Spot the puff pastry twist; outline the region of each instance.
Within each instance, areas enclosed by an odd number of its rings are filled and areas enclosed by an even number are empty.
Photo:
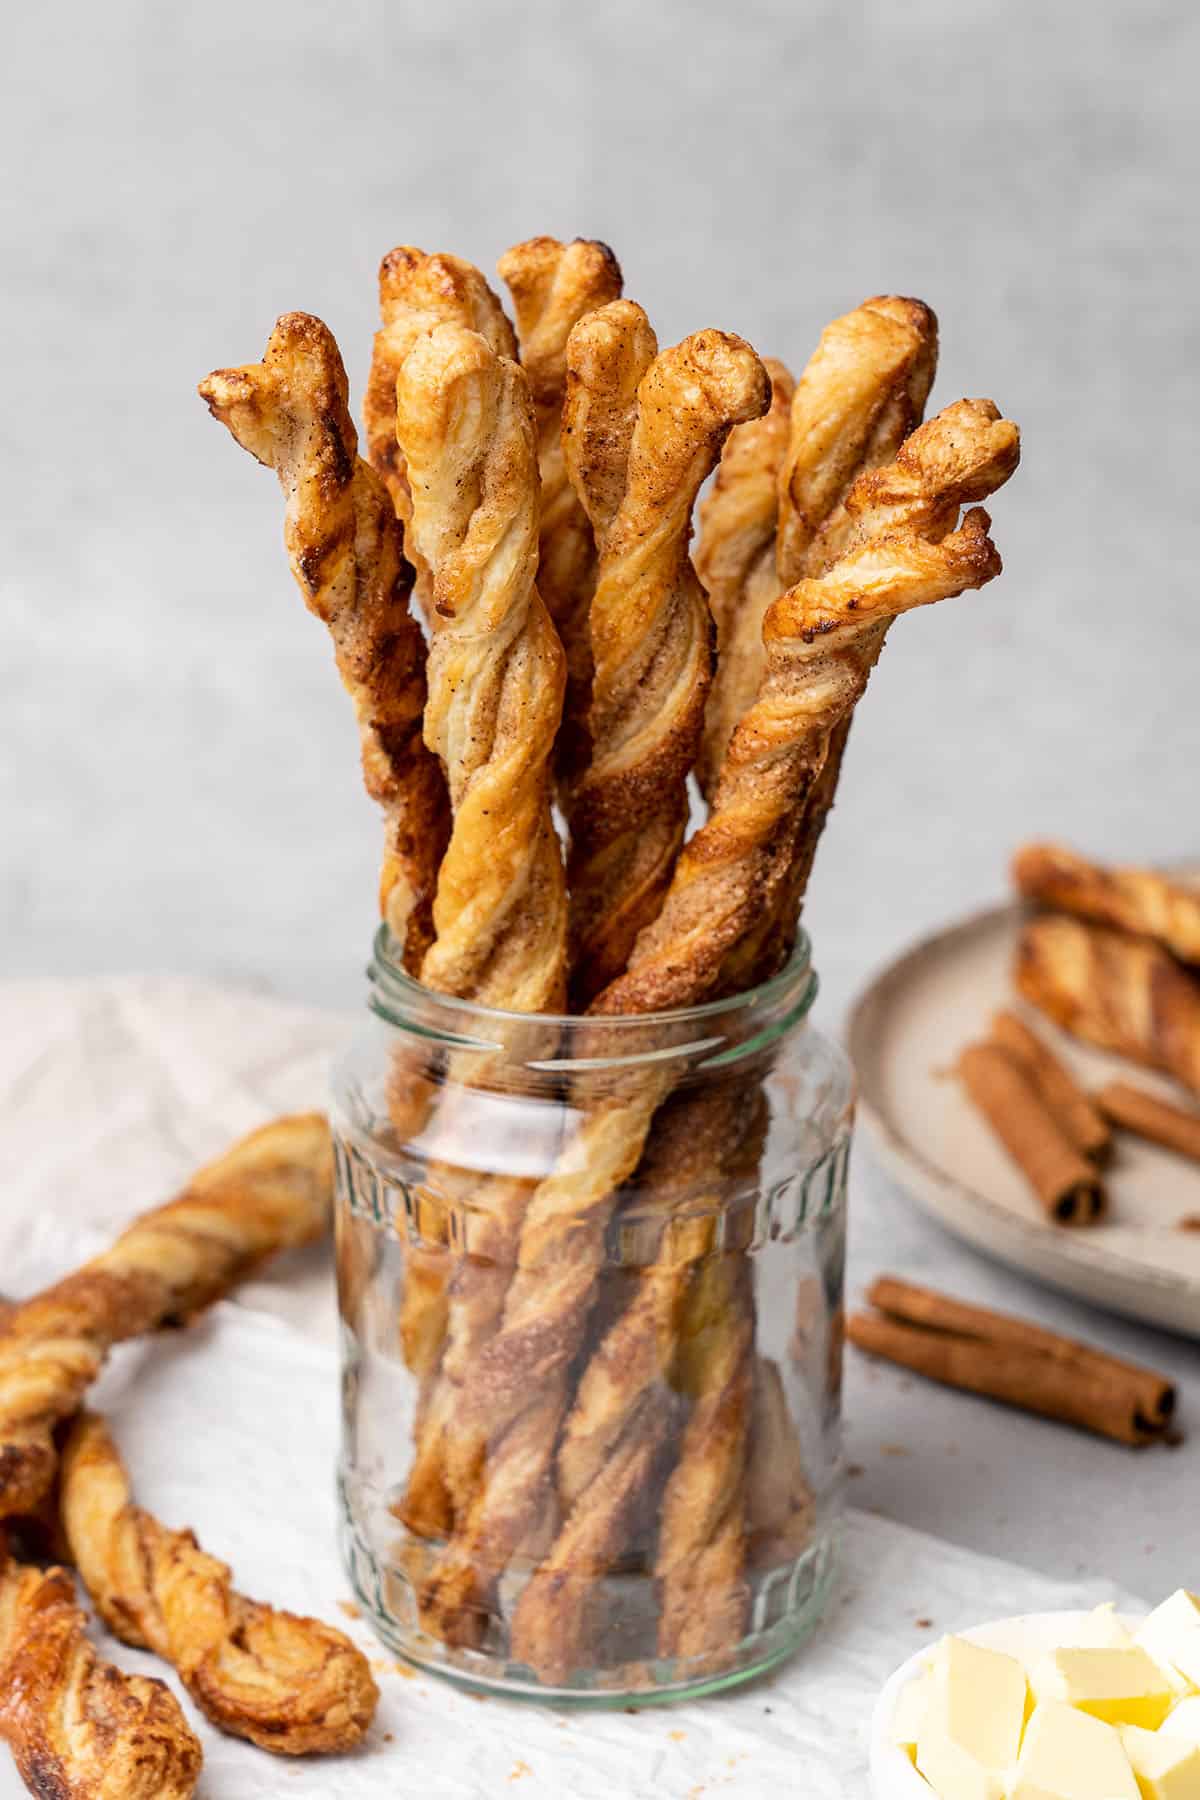
[[[405,552],[414,569],[416,598],[424,609],[428,608],[429,572],[411,535],[412,502],[404,457],[396,436],[396,383],[405,358],[418,337],[442,323],[456,324],[481,334],[499,356],[516,357],[514,332],[499,300],[477,267],[451,254],[426,252],[414,246],[400,245],[388,252],[381,261],[378,284],[381,325],[375,336],[369,376],[363,399],[363,420],[370,463],[385,482],[403,530]]]
[[[624,966],[637,934],[658,912],[682,840],[688,813],[686,782],[698,748],[712,668],[712,628],[704,593],[687,554],[693,504],[733,426],[762,414],[770,400],[769,380],[751,347],[729,334],[703,330],[655,358],[638,383],[621,493],[610,515],[614,489],[602,478],[621,450],[610,444],[595,485],[571,448],[567,463],[597,535],[599,568],[589,616],[594,672],[590,713],[591,761],[569,794],[570,866],[573,997],[581,1007]],[[563,431],[574,440],[581,390],[591,371],[600,373],[603,398],[636,366],[639,320],[609,307],[592,313],[575,328],[568,343],[569,388]]]
[[[422,963],[421,980],[432,987],[515,1011],[555,1011],[565,996],[566,891],[561,855],[551,816],[549,764],[561,716],[565,677],[563,649],[535,586],[538,548],[538,479],[534,423],[527,380],[516,364],[496,354],[480,334],[447,323],[416,339],[397,382],[397,434],[413,490],[413,539],[431,571],[432,638],[425,731],[447,774],[453,810],[452,836],[439,872],[434,911],[436,940]]]
[[[58,1462],[52,1435],[57,1424],[71,1415],[99,1372],[112,1345],[173,1320],[185,1319],[214,1301],[276,1251],[314,1241],[327,1229],[332,1204],[333,1162],[329,1129],[323,1116],[312,1114],[284,1118],[250,1134],[194,1176],[178,1198],[137,1218],[107,1250],[58,1283],[13,1309],[0,1331],[0,1518],[34,1511],[52,1481]]]
[[[568,478],[562,443],[563,408],[567,377],[567,342],[572,328],[587,314],[621,295],[622,274],[612,251],[601,242],[579,239],[566,243],[545,235],[511,247],[499,261],[498,272],[512,296],[522,366],[528,376],[537,430],[541,493],[538,588],[562,640],[567,663],[566,697],[555,762],[565,783],[587,763],[589,748],[586,722],[592,683],[592,662],[588,615],[596,571],[596,554],[591,524]]]
[[[344,367],[332,334],[317,318],[294,312],[278,319],[261,363],[213,372],[198,387],[211,412],[258,461],[276,470],[286,499],[285,538],[292,570],[307,607],[329,628],[341,677],[353,703],[359,728],[365,786],[385,812],[385,851],[380,886],[381,908],[414,973],[431,941],[433,897],[438,867],[449,833],[449,810],[441,771],[421,738],[426,694],[424,641],[408,605],[408,585],[399,530],[384,485],[358,454]]]
[[[1200,981],[1151,939],[1131,937],[1064,915],[1049,915],[1032,920],[1021,933],[1016,960],[1016,985],[1024,997],[1065,1030],[1082,1039],[1170,1075],[1200,1095]]]
[[[31,1794],[56,1800],[187,1800],[195,1791],[202,1767],[202,1749],[172,1692],[160,1681],[127,1674],[101,1658],[86,1637],[86,1618],[77,1603],[73,1579],[64,1568],[20,1568],[10,1558],[0,1535],[0,1736],[7,1740],[21,1778]]]
[[[314,1619],[293,1615],[246,1598],[233,1588],[230,1569],[201,1549],[191,1531],[171,1531],[133,1502],[128,1477],[108,1426],[98,1417],[84,1412],[74,1422],[62,1455],[61,1515],[74,1562],[101,1618],[123,1642],[152,1651],[176,1667],[192,1699],[216,1727],[282,1756],[349,1750],[362,1739],[379,1697],[366,1658],[342,1633]]]
[[[1061,844],[1034,843],[1023,846],[1013,859],[1013,880],[1024,897],[1093,921],[1154,939],[1185,963],[1200,965],[1200,886],[1172,879],[1154,870],[1132,867],[1109,868],[1090,862]]]

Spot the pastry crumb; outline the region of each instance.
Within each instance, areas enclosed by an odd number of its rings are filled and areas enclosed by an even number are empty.
[[[669,1739],[673,1742],[683,1742],[686,1738],[686,1732],[676,1729],[668,1733]]]
[[[343,1599],[337,1602],[340,1611],[348,1618],[352,1620],[361,1620],[361,1610],[355,1603]]]
[[[412,1665],[396,1659],[390,1666],[393,1672],[405,1679],[416,1679],[417,1671]]]
[[[884,1456],[891,1457],[908,1457],[911,1453],[907,1446],[900,1444],[893,1443],[881,1445],[881,1451]]]
[[[522,1760],[518,1759],[514,1764],[511,1772],[508,1778],[510,1782],[516,1781],[532,1774],[533,1772],[530,1766]]]
[[[914,1622],[916,1628],[923,1630],[927,1630],[932,1629],[933,1622],[930,1618],[924,1617],[919,1617]]]

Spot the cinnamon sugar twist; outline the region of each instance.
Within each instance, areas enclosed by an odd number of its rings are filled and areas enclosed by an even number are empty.
[[[0,1331],[0,1518],[33,1511],[51,1483],[57,1464],[53,1435],[56,1425],[76,1410],[113,1344],[191,1315],[216,1300],[277,1251],[315,1241],[327,1228],[332,1204],[333,1166],[329,1127],[319,1114],[283,1118],[249,1135],[194,1176],[178,1198],[140,1217],[104,1252],[55,1285],[14,1308]]]
[[[657,356],[639,383],[621,498],[605,523],[609,492],[598,498],[578,489],[598,535],[599,569],[589,616],[594,672],[590,714],[591,762],[573,788],[569,800],[572,982],[576,1003],[582,1006],[624,966],[637,934],[658,912],[684,832],[688,811],[686,781],[698,748],[712,666],[711,624],[703,591],[687,553],[693,503],[732,426],[762,414],[769,402],[769,380],[755,353],[740,338],[706,330]],[[601,336],[613,330],[612,308],[585,317],[568,340],[568,364],[577,377],[569,386],[564,431],[574,437],[573,413]],[[632,359],[622,343],[613,358],[621,369]],[[568,467],[577,474],[575,455],[568,449]]]
[[[1014,974],[1019,992],[1054,1022],[1077,1037],[1170,1075],[1200,1095],[1200,981],[1152,940],[1128,936],[1063,915],[1048,915],[1034,919],[1021,931]]]
[[[130,1675],[101,1659],[86,1635],[87,1620],[77,1604],[73,1580],[64,1568],[19,1568],[9,1557],[0,1534],[0,1734],[9,1744],[20,1776],[31,1794],[55,1800],[190,1800],[201,1774],[202,1750],[172,1692],[161,1681]]]
[[[378,280],[381,325],[375,336],[371,365],[363,400],[363,420],[370,462],[385,483],[403,531],[405,552],[416,573],[416,595],[423,608],[428,609],[429,572],[411,535],[412,503],[404,457],[396,436],[396,383],[405,358],[417,338],[442,323],[456,324],[482,334],[497,355],[515,359],[517,342],[499,300],[478,268],[465,260],[446,253],[428,253],[413,246],[401,245],[388,252],[381,261]]]
[[[994,442],[995,408],[983,407],[984,445],[959,446],[960,411],[918,446],[920,464],[945,465],[945,485],[915,504],[906,468],[894,474],[913,510],[906,527],[867,537],[820,579],[801,583],[773,605],[766,622],[770,661],[762,698],[733,738],[712,817],[680,857],[664,912],[639,938],[628,971],[597,999],[596,1012],[638,1013],[696,1004],[717,987],[725,956],[755,925],[757,910],[786,876],[792,830],[822,759],[830,732],[861,695],[885,626],[901,612],[983,585],[1000,570],[984,513],[977,508],[951,533],[960,500],[1000,484],[1016,465],[1016,428],[1006,425]],[[477,1641],[497,1573],[520,1541],[545,1490],[562,1408],[567,1368],[581,1342],[615,1192],[636,1166],[652,1117],[672,1078],[663,1071],[594,1106],[528,1206],[521,1235],[518,1273],[507,1295],[502,1325],[476,1364],[462,1437],[478,1484],[475,1500],[429,1581],[423,1600],[428,1627],[454,1644]],[[894,517],[880,497],[882,517]]]
[[[430,568],[432,624],[426,738],[446,769],[453,809],[452,835],[439,872],[434,912],[437,939],[423,961],[420,977],[428,986],[515,1011],[555,1011],[564,999],[566,896],[561,854],[551,818],[548,768],[561,715],[565,676],[563,649],[536,588],[538,484],[534,423],[526,378],[515,364],[495,353],[480,334],[443,324],[414,342],[397,382],[397,435],[413,487],[413,539]]]
[[[694,567],[705,589],[716,629],[718,660],[708,701],[697,773],[702,793],[712,795],[726,746],[737,723],[754,699],[762,667],[762,623],[767,607],[779,592],[776,564],[779,475],[788,446],[794,378],[783,363],[764,358],[772,389],[771,405],[762,417],[738,426],[729,434],[711,490],[699,507],[699,539]]]
[[[835,535],[845,550],[824,575],[802,581],[772,604],[764,623],[767,663],[758,699],[731,739],[709,818],[681,854],[663,911],[639,940],[629,967],[597,1000],[598,1011],[662,1011],[715,991],[749,943],[761,954],[758,935],[763,914],[775,916],[781,892],[800,900],[791,876],[805,809],[834,733],[860,699],[890,623],[900,613],[986,584],[1001,567],[987,534],[987,515],[977,509],[952,531],[960,506],[995,491],[1014,472],[1019,454],[1019,433],[989,402],[960,401],[915,432],[889,467],[862,474],[851,493]]]
[[[1019,893],[1028,899],[1096,922],[1155,939],[1184,963],[1200,966],[1200,884],[1177,879],[1148,868],[1104,866],[1091,862],[1061,844],[1031,843],[1021,847],[1012,860],[1013,881]]]
[[[348,1750],[362,1740],[379,1697],[366,1658],[342,1633],[314,1619],[301,1617],[249,1600],[233,1588],[230,1569],[201,1549],[191,1531],[170,1531],[133,1502],[128,1476],[107,1425],[98,1417],[84,1412],[75,1420],[63,1452],[60,1506],[72,1557],[100,1617],[123,1642],[152,1651],[176,1667],[191,1697],[215,1726],[271,1752],[288,1756]]]
[[[612,251],[601,242],[579,239],[566,243],[545,235],[511,247],[496,266],[513,300],[521,362],[529,381],[537,430],[541,493],[538,588],[562,640],[567,663],[566,697],[556,757],[560,778],[568,782],[588,759],[587,714],[593,680],[588,614],[596,571],[596,553],[591,524],[568,478],[562,443],[562,424],[567,375],[567,343],[572,328],[587,314],[619,297],[622,275]]]
[[[920,422],[937,367],[937,321],[932,311],[919,300],[890,295],[875,297],[827,326],[793,394],[788,449],[779,472],[779,516],[776,558],[780,588],[786,588],[827,566],[810,554],[815,537],[835,515],[860,472],[891,462],[903,441]]]
[[[421,738],[426,694],[424,641],[410,610],[400,531],[383,484],[357,453],[357,437],[349,412],[346,374],[333,336],[317,318],[294,312],[278,319],[261,363],[213,372],[198,387],[212,413],[257,460],[276,470],[286,499],[285,539],[292,569],[307,606],[331,631],[340,676],[353,702],[360,732],[365,786],[385,812],[385,851],[380,884],[381,908],[414,973],[431,941],[433,897],[438,866],[448,837],[449,811],[442,773]]]
[[[587,1660],[596,1583],[619,1561],[637,1549],[635,1525],[654,1509],[682,1421],[681,1314],[700,1259],[710,1253],[714,1205],[726,1207],[726,1224],[737,1227],[730,1201],[735,1184],[753,1174],[765,1133],[765,1109],[748,1100],[742,1082],[729,1082],[719,1091],[677,1095],[659,1111],[637,1174],[637,1230],[644,1233],[661,1210],[658,1256],[639,1273],[632,1299],[600,1338],[585,1367],[564,1424],[555,1462],[555,1482],[562,1527],[523,1591],[512,1622],[511,1653],[534,1668],[545,1682],[560,1683]]]

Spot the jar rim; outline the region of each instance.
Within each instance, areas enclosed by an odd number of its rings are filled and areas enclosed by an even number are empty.
[[[404,996],[477,1021],[528,1027],[535,1023],[564,1028],[604,1025],[605,1031],[638,1030],[716,1020],[746,1008],[768,1007],[802,984],[804,991],[797,995],[793,1023],[807,1015],[817,995],[818,979],[811,962],[811,940],[803,927],[798,927],[793,953],[779,971],[765,981],[738,992],[689,1006],[654,1012],[605,1014],[531,1013],[498,1008],[426,987],[404,969],[397,940],[385,920],[375,932],[372,957],[366,972],[372,981],[394,991],[397,998]]]

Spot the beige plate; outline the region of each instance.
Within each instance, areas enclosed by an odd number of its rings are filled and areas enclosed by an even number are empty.
[[[1122,1133],[1106,1179],[1111,1205],[1104,1225],[1068,1229],[1048,1223],[1019,1172],[947,1072],[961,1047],[984,1034],[992,1012],[1003,1005],[1022,1012],[1087,1086],[1121,1075],[1186,1105],[1181,1089],[1118,1059],[1081,1046],[1015,999],[1010,977],[1013,948],[1025,911],[1016,904],[988,910],[917,944],[878,975],[855,1004],[849,1020],[848,1045],[860,1082],[860,1116],[882,1161],[908,1192],[956,1234],[1005,1263],[1099,1305],[1200,1338],[1200,1233],[1179,1230],[1179,1220],[1200,1214],[1200,1168],[1187,1160]]]

